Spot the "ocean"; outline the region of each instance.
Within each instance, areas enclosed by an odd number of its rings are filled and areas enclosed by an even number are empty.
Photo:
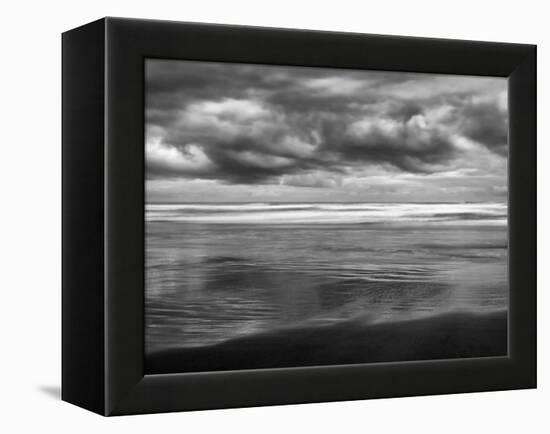
[[[169,349],[206,347],[240,338],[279,330],[322,327],[352,320],[367,324],[394,323],[458,312],[487,314],[508,309],[507,248],[507,205],[503,203],[254,203],[233,204],[194,203],[190,204],[147,204],[145,212],[146,226],[145,351],[150,354]]]

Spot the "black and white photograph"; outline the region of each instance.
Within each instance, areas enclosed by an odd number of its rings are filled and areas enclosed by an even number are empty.
[[[507,78],[155,59],[145,61],[145,364],[148,373],[192,372],[506,356],[508,299],[507,254],[507,191],[508,121]]]
[[[2,403],[0,433],[164,434],[175,430],[204,434],[344,434],[356,427],[377,434],[536,434],[548,426],[550,317],[545,289],[550,283],[550,202],[549,91],[550,67],[548,17],[541,1],[514,2],[465,0],[453,5],[436,0],[368,2],[202,0],[198,2],[103,0],[88,2],[3,2],[3,66],[2,251]]]

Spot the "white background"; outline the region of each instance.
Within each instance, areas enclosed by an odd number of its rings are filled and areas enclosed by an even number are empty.
[[[193,432],[253,433],[416,432],[428,433],[525,432],[547,432],[550,425],[548,335],[549,328],[547,287],[550,282],[548,268],[550,233],[544,222],[548,221],[550,208],[544,194],[550,186],[548,139],[549,104],[548,97],[550,69],[546,49],[549,45],[548,14],[542,1],[391,1],[270,1],[210,0],[132,2],[128,1],[5,1],[0,8],[1,23],[0,110],[0,207],[1,290],[0,313],[0,431],[7,433],[44,431],[67,432],[163,432],[167,430]],[[100,417],[59,400],[60,358],[61,249],[60,244],[61,132],[61,32],[107,15],[118,16],[373,33],[530,43],[539,45],[539,135],[539,283],[539,389],[535,390],[321,404],[108,418]]]

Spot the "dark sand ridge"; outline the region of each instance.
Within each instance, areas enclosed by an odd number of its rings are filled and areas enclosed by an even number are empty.
[[[500,356],[507,355],[507,312],[500,311],[488,314],[452,313],[428,318],[370,325],[354,320],[328,326],[314,326],[292,328],[238,338],[211,346],[167,350],[146,356],[146,372],[151,374],[249,369],[382,362]]]

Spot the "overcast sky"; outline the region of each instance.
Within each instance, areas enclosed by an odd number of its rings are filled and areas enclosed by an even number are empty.
[[[381,202],[450,201],[504,201],[507,193],[507,80],[497,78],[221,63],[149,59],[146,63],[146,190],[148,202],[373,201]]]

